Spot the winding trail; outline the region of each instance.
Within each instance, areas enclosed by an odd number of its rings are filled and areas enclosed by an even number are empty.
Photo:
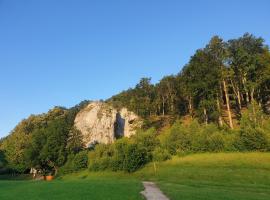
[[[169,200],[169,198],[165,196],[162,192],[155,184],[156,183],[150,182],[143,182],[143,184],[145,188],[145,190],[140,193],[148,200]]]

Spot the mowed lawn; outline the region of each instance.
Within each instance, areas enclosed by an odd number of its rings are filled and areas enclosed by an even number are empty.
[[[131,174],[107,172],[91,173],[86,171],[66,176],[52,182],[36,181],[0,181],[0,200],[25,199],[55,199],[59,200],[64,199],[117,200],[142,200],[140,193],[143,189],[141,181],[147,180],[154,181],[171,200],[270,200],[270,153],[206,153],[204,154],[196,154],[183,157],[175,157],[171,160],[160,163],[156,163],[157,170],[155,174],[153,162],[147,165],[147,166],[135,173]]]
[[[124,199],[129,200],[142,200],[140,193],[143,189],[141,182],[132,178],[128,179],[119,177],[115,173],[114,177],[104,177],[102,174],[101,178],[93,177],[86,177],[86,175],[79,176],[75,178],[68,178],[61,180],[56,180],[51,182],[39,181],[0,181],[0,200],[120,200]]]
[[[182,157],[176,157],[169,161],[161,163],[157,163],[157,173],[155,174],[153,165],[152,163],[135,174],[142,179],[155,181],[166,194],[173,200],[255,200],[270,200],[270,153],[218,153],[216,154],[198,154]]]

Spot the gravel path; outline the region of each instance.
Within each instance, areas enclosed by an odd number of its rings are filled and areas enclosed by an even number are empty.
[[[143,184],[145,188],[145,190],[140,193],[148,200],[169,200],[169,198],[165,196],[162,192],[155,184],[156,183],[150,182],[143,182]]]

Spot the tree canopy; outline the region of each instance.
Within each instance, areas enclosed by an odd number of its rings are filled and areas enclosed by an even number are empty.
[[[125,106],[144,118],[154,115],[167,115],[182,116],[189,115],[193,117],[197,117],[200,121],[205,123],[214,122],[221,126],[226,125],[233,129],[235,125],[234,117],[240,121],[242,109],[248,107],[254,101],[258,102],[259,106],[263,109],[265,113],[269,112],[270,92],[270,55],[268,46],[265,44],[263,39],[245,32],[244,36],[226,41],[217,36],[212,37],[208,44],[204,48],[197,50],[190,60],[177,75],[166,76],[157,83],[152,85],[150,78],[142,78],[135,88],[131,88],[112,97],[107,101],[114,105]]]

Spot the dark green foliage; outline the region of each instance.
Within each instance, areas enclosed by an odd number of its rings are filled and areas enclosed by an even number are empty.
[[[90,170],[102,170],[109,169],[115,171],[122,170],[128,172],[133,172],[152,160],[152,153],[156,147],[159,143],[158,139],[156,138],[154,129],[150,129],[149,131],[143,132],[138,133],[137,135],[130,139],[124,138],[118,140],[113,144],[103,145],[101,144],[96,146],[95,150],[91,152],[89,157],[90,161],[90,167],[89,165]]]
[[[76,114],[89,102],[85,101],[69,109],[61,107],[56,107],[50,110],[48,113],[39,115],[32,115],[18,124],[8,137],[1,140],[0,149],[4,149],[7,162],[7,166],[12,171],[23,173],[30,169],[32,167],[36,167],[45,170],[54,170],[65,163],[67,155],[70,151],[77,151],[82,148],[79,146],[79,137],[75,137],[79,135],[74,130],[70,131],[73,125]],[[69,151],[66,147],[69,132],[76,140],[69,143]]]
[[[179,120],[170,128],[168,133],[167,133],[165,138],[163,138],[161,145],[165,147],[170,153],[174,155],[176,154],[180,154],[192,152],[217,152],[234,150],[233,144],[235,140],[234,135],[219,129],[216,125],[212,124],[202,126],[195,121],[188,126],[183,126]]]
[[[75,153],[75,154],[82,150],[83,146],[83,137],[80,131],[78,130],[74,127],[73,126],[69,132],[67,143],[67,146],[66,146],[68,153],[73,154],[71,153]]]
[[[67,160],[64,166],[63,166],[59,169],[59,173],[62,174],[66,174],[74,172],[85,169],[88,167],[88,151],[82,151],[75,154],[69,154],[67,158]]]
[[[139,115],[143,117],[146,117],[156,112],[153,109],[153,98],[155,94],[154,87],[155,86],[151,84],[151,78],[142,78],[135,88],[125,91],[118,95],[114,96],[109,100],[116,108],[120,108],[124,106],[133,111]]]
[[[247,127],[249,128],[242,129],[240,133],[239,140],[240,140],[238,144],[239,144],[239,149],[241,150],[254,151],[265,151],[269,150],[269,139],[265,131],[259,128],[253,128]]]
[[[63,117],[63,119],[59,118],[49,123],[46,128],[41,129],[33,133],[31,142],[26,152],[26,158],[29,164],[32,164],[28,167],[32,166],[46,170],[50,170],[52,169],[57,170],[57,168],[61,166],[65,163],[67,154],[66,149],[67,140],[68,136],[68,125]]]
[[[114,148],[112,145],[98,144],[97,146],[96,144],[94,151],[91,151],[89,154],[89,167],[90,169],[95,171],[100,170],[104,170],[112,167],[112,157],[114,154]],[[120,143],[124,139],[121,139],[117,141]],[[119,167],[115,167],[115,171],[117,168]],[[120,151],[118,152],[122,152],[124,151]],[[118,166],[118,165],[119,164],[115,165]],[[113,168],[114,170],[114,167]]]
[[[197,50],[188,63],[177,76],[166,76],[155,85],[151,83],[149,78],[143,78],[135,88],[124,91],[119,94],[112,97],[107,101],[118,107],[125,106],[144,118],[149,122],[148,117],[154,115],[165,116],[163,115],[178,116],[183,116],[187,114],[197,117],[198,120],[206,124],[212,122],[217,123],[221,126],[228,126],[233,129],[232,117],[228,115],[229,122],[221,111],[227,110],[226,115],[233,112],[239,120],[241,117],[241,108],[249,106],[252,102],[256,101],[260,103],[266,113],[270,113],[270,87],[270,54],[267,46],[262,38],[247,33],[240,37],[226,42],[217,36],[212,37],[208,44],[204,48]]]
[[[78,153],[77,153],[74,158],[73,161],[74,170],[76,171],[87,168],[88,164],[88,151],[82,151]]]
[[[168,150],[160,147],[158,147],[153,151],[152,155],[153,153],[153,161],[159,161],[157,162],[165,161],[171,159],[171,155]]]
[[[133,172],[140,168],[147,163],[148,159],[146,148],[144,148],[138,144],[134,143],[130,143],[132,144],[127,145],[125,151],[125,158],[123,164],[123,170],[129,172]]]
[[[6,167],[7,163],[4,152],[1,150],[0,151],[0,174],[2,174],[6,172],[7,168]]]
[[[246,151],[265,151],[269,150],[270,140],[270,132],[266,124],[266,127],[263,123],[267,124],[268,122],[269,121],[264,122],[263,118],[263,114],[261,110],[255,102],[253,102],[249,107],[247,111],[242,114],[242,118],[240,122],[241,128],[238,136],[238,140],[236,141],[236,145],[239,150]]]
[[[59,174],[61,175],[71,173],[75,171],[74,168],[73,162],[75,155],[73,154],[69,154],[67,157],[67,159],[65,165],[59,168]]]
[[[134,139],[136,144],[138,145],[138,149],[142,149],[145,151],[146,155],[146,161],[151,161],[152,159],[152,153],[153,151],[159,144],[160,143],[156,136],[156,130],[153,128],[151,128],[144,132],[139,132],[135,135]]]

